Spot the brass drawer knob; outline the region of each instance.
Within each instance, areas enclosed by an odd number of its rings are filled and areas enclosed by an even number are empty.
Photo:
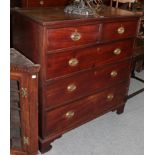
[[[44,5],[44,1],[42,0],[40,1],[40,5]]]
[[[121,49],[120,48],[116,48],[113,53],[116,55],[119,55],[121,53]]]
[[[109,101],[113,100],[114,96],[113,94],[108,94],[107,97],[108,102]]]
[[[74,111],[69,111],[65,114],[65,118],[70,119],[74,117],[75,113]]]
[[[116,77],[118,75],[117,71],[112,71],[110,75],[112,76],[110,77]]]
[[[68,62],[69,66],[73,67],[78,65],[79,62],[78,59],[74,58],[70,59]]]
[[[70,36],[73,41],[77,41],[81,39],[81,34],[76,31],[72,33],[71,36]]]
[[[123,34],[125,32],[125,28],[122,26],[117,29],[118,34]]]
[[[70,86],[69,84],[67,88],[68,92],[72,92],[76,90],[76,88],[77,88],[75,84],[70,84]]]

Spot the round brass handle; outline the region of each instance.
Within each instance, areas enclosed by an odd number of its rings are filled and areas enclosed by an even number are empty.
[[[118,75],[117,71],[112,71],[110,75],[112,76],[110,77],[116,77]]]
[[[122,26],[117,29],[118,34],[123,34],[125,32],[125,28]]]
[[[68,92],[72,92],[76,90],[76,88],[77,88],[75,84],[70,84],[70,86],[69,84],[67,88]]]
[[[65,114],[65,118],[70,119],[75,115],[75,112],[73,111],[69,111]]]
[[[68,62],[69,66],[73,67],[78,65],[79,62],[78,59],[74,58],[70,59]]]
[[[115,55],[119,55],[121,53],[121,49],[120,48],[116,48],[113,52]]]
[[[77,32],[73,32],[70,37],[72,37],[70,38],[74,41],[77,41],[81,39],[81,34]]]
[[[44,3],[44,1],[42,0],[40,1],[40,5],[43,5]]]
[[[114,95],[112,94],[108,94],[107,96],[107,100],[110,101],[114,98]]]

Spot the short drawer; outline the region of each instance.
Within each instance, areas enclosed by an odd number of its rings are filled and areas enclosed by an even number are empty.
[[[58,6],[59,3],[58,2],[59,1],[61,0],[57,0],[57,2],[53,2],[54,1],[48,0],[25,0],[26,2],[26,4],[22,4],[26,7],[49,7]]]
[[[63,76],[69,74],[86,69],[92,68],[100,65],[107,64],[113,62],[119,61],[120,60],[131,56],[132,55],[133,43],[133,39],[128,39],[123,41],[112,43],[101,45],[90,48],[81,49],[72,51],[61,52],[57,53],[47,54],[47,59],[46,57],[47,62],[46,67],[47,68],[46,75],[46,79],[51,79],[56,77]]]
[[[48,42],[47,44],[47,48],[50,52],[50,50],[54,50],[68,48],[80,45],[95,43],[98,39],[99,29],[99,25],[90,25],[88,26],[72,27],[56,29],[48,29],[47,32],[47,37]]]
[[[106,67],[96,69],[83,72],[63,79],[51,81],[54,83],[48,85],[47,87],[46,98],[46,105],[45,103],[46,108],[53,108],[62,105],[80,98],[91,94],[97,91],[104,89],[122,81],[125,80],[129,79],[130,69],[130,60],[126,61],[124,61],[120,63],[115,64],[106,66]]]
[[[121,39],[131,37],[135,37],[137,33],[137,27],[138,21],[136,20],[132,20],[134,21],[117,22],[115,22],[107,23],[103,24],[102,41],[107,41]]]
[[[45,131],[46,136],[51,134],[52,135],[66,131],[81,125],[82,124],[94,118],[111,110],[115,107],[119,105],[124,103],[127,93],[128,87],[128,83],[124,83],[120,85],[116,85],[116,86],[99,93],[87,97],[67,105],[48,112],[46,112],[45,120],[46,128],[45,126],[46,133]]]

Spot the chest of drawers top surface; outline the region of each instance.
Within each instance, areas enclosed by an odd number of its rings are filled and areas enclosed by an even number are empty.
[[[100,12],[98,17],[90,16],[72,15],[73,14],[64,13],[64,7],[59,7],[41,8],[21,8],[13,9],[11,10],[15,10],[21,14],[28,17],[37,22],[43,25],[52,25],[63,24],[63,22],[76,23],[79,21],[85,21],[89,22],[94,21],[106,20],[110,18],[111,19],[118,19],[127,17],[129,18],[138,17],[139,15],[135,13],[124,10],[108,7],[106,6],[102,12]]]

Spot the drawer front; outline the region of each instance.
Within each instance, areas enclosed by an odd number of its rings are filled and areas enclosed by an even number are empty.
[[[55,1],[51,0],[27,0],[26,4],[23,5],[26,7],[44,7],[59,6],[60,5],[61,6],[65,5],[67,2],[67,0],[62,0],[64,1],[60,0]]]
[[[99,25],[90,25],[88,26],[72,27],[56,29],[49,29],[47,30],[48,42],[47,48],[50,52],[50,50],[54,50],[68,48],[80,45],[95,43],[97,41],[99,32]]]
[[[137,32],[137,26],[138,22],[136,19],[136,21],[120,22],[112,23],[114,22],[110,23],[107,23],[103,24],[102,40],[105,41],[115,40],[120,39],[131,37],[135,37]]]
[[[113,85],[129,78],[130,68],[130,60],[116,64],[110,65],[106,67],[88,71],[81,74],[77,74],[60,80],[56,80],[51,84],[47,86],[46,99],[46,108],[52,108],[65,104],[81,97],[83,97],[100,90],[104,89]]]
[[[46,7],[50,5],[50,1],[48,0],[28,0],[27,3],[27,7]]]
[[[133,39],[128,40],[107,44],[90,48],[83,49],[72,51],[63,52],[48,54],[47,56],[47,60],[46,69],[47,67],[46,75],[46,79],[49,79],[65,75],[69,74],[82,70],[86,69],[105,64],[118,61],[124,58],[130,57],[132,54],[133,43]]]
[[[76,127],[98,116],[107,112],[113,108],[111,107],[116,107],[116,106],[124,103],[128,88],[128,83],[123,83],[123,84],[110,88],[102,92],[96,94],[77,101],[68,105],[64,106],[48,112],[46,112],[46,116],[45,120],[46,128],[45,126],[46,133],[45,131],[46,136],[50,134],[54,134],[62,132],[66,132],[65,131]]]

